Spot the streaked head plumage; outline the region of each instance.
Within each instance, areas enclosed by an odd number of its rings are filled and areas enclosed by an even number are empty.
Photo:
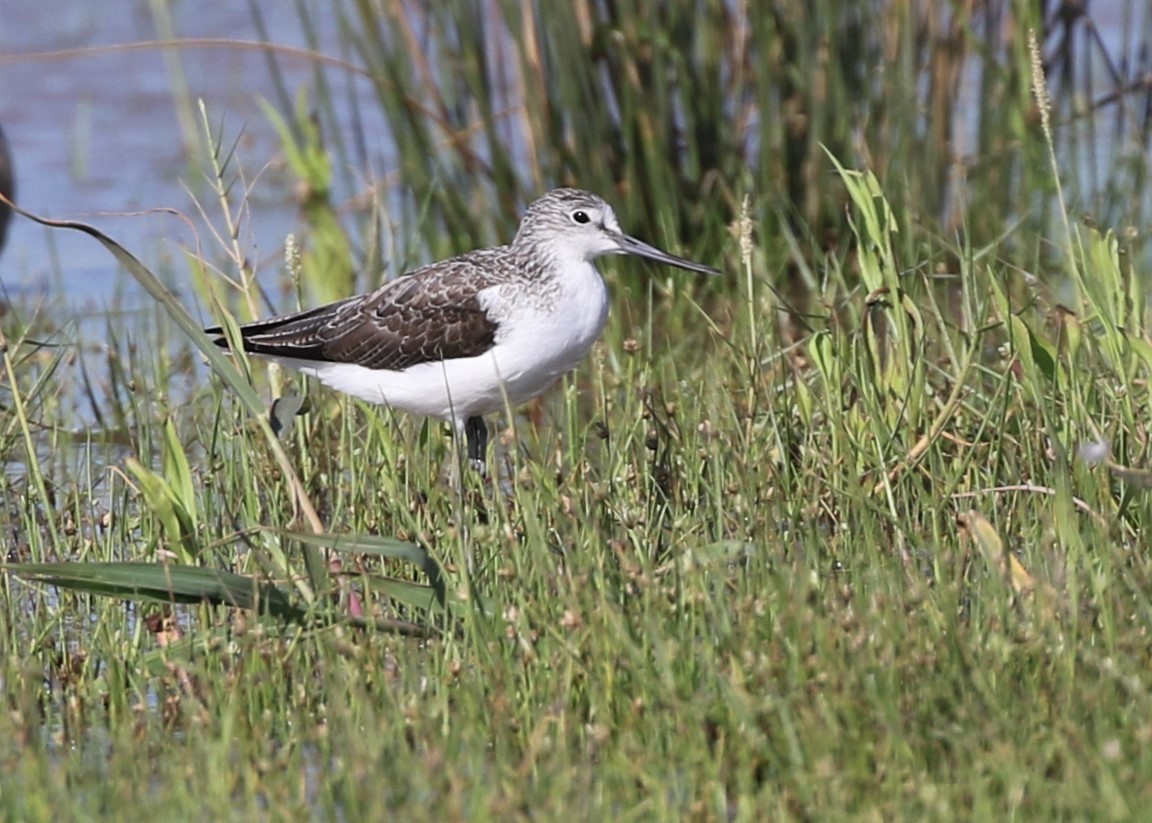
[[[527,207],[512,245],[516,249],[549,256],[555,261],[588,263],[601,256],[612,254],[631,254],[684,269],[710,274],[719,274],[716,269],[662,251],[624,233],[611,206],[602,198],[584,190],[572,188],[559,188],[546,193]]]

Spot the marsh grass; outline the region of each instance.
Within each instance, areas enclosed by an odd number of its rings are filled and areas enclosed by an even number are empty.
[[[382,82],[413,219],[397,246],[447,252],[506,235],[522,194],[572,177],[620,202],[623,224],[650,238],[683,237],[693,253],[726,261],[724,284],[699,288],[681,276],[610,261],[615,317],[592,358],[545,399],[499,421],[496,483],[442,481],[455,448],[441,427],[364,407],[255,364],[221,358],[162,283],[183,277],[213,316],[247,318],[264,301],[240,243],[245,174],[225,135],[204,127],[221,250],[165,277],[107,247],[157,301],[140,331],[109,320],[106,349],[69,388],[68,350],[38,347],[38,332],[5,324],[3,447],[8,574],[4,574],[0,805],[10,819],[83,818],[139,813],[243,819],[415,817],[693,819],[1136,818],[1147,803],[1152,704],[1146,687],[1152,575],[1147,555],[1148,301],[1139,238],[1078,223],[1056,179],[1065,171],[1058,118],[1035,153],[1023,143],[1033,93],[1026,37],[1012,38],[1002,63],[986,56],[985,94],[1007,113],[983,132],[976,162],[1012,165],[970,184],[974,206],[939,214],[942,138],[916,137],[933,147],[920,168],[903,97],[863,135],[869,158],[850,151],[851,111],[863,105],[860,60],[882,38],[900,47],[892,70],[917,75],[923,41],[900,39],[910,22],[887,16],[877,30],[846,14],[827,35],[847,74],[816,95],[815,76],[838,77],[813,49],[829,4],[754,4],[756,40],[732,41],[719,3],[691,26],[674,3],[645,7],[556,4],[557,16],[478,16],[461,3],[422,23],[408,4],[348,5],[349,45]],[[289,99],[277,105],[291,168],[317,196],[303,209],[310,231],[279,292],[303,300],[332,257],[382,254],[380,215],[335,214],[318,134]],[[793,93],[766,85],[750,97],[718,95],[676,115],[674,101],[696,100],[727,59],[739,70],[786,71]],[[782,123],[765,121],[759,146],[733,147],[724,135],[744,113],[708,111],[734,99],[811,122],[782,143]],[[268,423],[267,399],[305,393],[309,410],[277,438]],[[660,135],[678,116],[697,136],[674,174]],[[498,57],[530,67],[514,100],[494,89]],[[79,403],[116,436],[66,440]],[[1009,216],[1040,197],[1057,219]],[[725,42],[767,44],[766,67]],[[639,100],[629,82],[680,83]],[[616,113],[589,106],[608,84]],[[495,50],[501,24],[522,50]]]

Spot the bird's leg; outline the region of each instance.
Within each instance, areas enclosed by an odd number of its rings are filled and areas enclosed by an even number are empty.
[[[484,420],[481,416],[474,416],[467,418],[464,428],[467,445],[467,455],[470,465],[484,477],[486,474],[486,451],[488,440],[488,429]]]

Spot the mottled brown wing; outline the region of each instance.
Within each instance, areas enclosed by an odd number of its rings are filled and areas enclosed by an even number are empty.
[[[462,273],[458,276],[444,275],[428,278],[417,275],[405,277],[358,305],[346,307],[317,333],[325,360],[360,364],[371,369],[401,370],[423,363],[482,355],[492,347],[498,326],[481,307],[477,293],[487,283]]]
[[[485,270],[459,258],[394,280],[375,292],[292,315],[245,325],[240,328],[246,352],[262,355],[303,360],[352,363],[373,369],[402,370],[421,363],[477,356],[491,349],[498,327],[481,306],[477,293],[496,282]]]

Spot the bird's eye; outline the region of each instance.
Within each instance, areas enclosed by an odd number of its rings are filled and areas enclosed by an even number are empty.
[[[590,222],[590,217],[584,210],[578,210],[573,212],[571,216],[574,221],[579,224],[586,224]]]

